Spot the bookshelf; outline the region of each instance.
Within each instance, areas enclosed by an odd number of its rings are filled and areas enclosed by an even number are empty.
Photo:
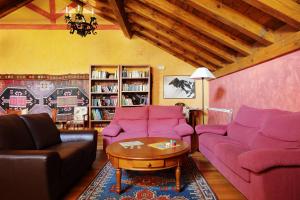
[[[125,107],[132,107],[143,106],[151,104],[151,70],[150,66],[144,65],[146,66],[140,65],[123,65],[121,66],[120,67],[120,90],[121,88],[120,97],[120,106]]]
[[[115,108],[119,106],[126,107],[137,107],[151,104],[151,67],[146,65],[92,65],[90,68],[90,87],[89,126],[92,128],[102,128],[109,124],[113,117],[115,112]]]
[[[119,105],[119,87],[120,83],[119,74],[119,65],[92,65],[90,69],[90,105],[89,109],[90,113],[89,120],[89,127],[100,128],[106,126],[112,119],[115,112],[115,108]]]

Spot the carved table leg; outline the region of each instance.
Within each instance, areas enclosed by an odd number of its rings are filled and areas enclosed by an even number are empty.
[[[179,192],[180,192],[181,186],[181,182],[180,177],[181,179],[181,172],[180,165],[178,162],[178,165],[176,169],[176,191]]]
[[[120,195],[121,189],[121,180],[122,172],[120,168],[117,168],[116,171],[116,189],[117,193],[119,193]]]

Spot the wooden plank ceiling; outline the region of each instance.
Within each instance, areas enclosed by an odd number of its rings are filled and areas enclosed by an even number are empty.
[[[212,70],[217,77],[223,76],[252,66],[295,50],[300,49],[300,0],[75,0],[73,1],[88,4],[98,10],[99,15],[112,22],[119,24],[125,36],[129,38],[136,36],[141,38],[196,67],[204,66]],[[15,9],[31,1],[29,0],[0,0],[0,17],[2,17]]]

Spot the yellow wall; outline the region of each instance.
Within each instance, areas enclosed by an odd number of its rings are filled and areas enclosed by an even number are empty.
[[[190,75],[195,68],[160,49],[136,37],[130,40],[124,37],[120,30],[99,30],[97,35],[93,35],[82,38],[77,35],[71,35],[65,30],[0,30],[0,74],[8,73],[25,74],[55,74],[78,73],[88,73],[90,64],[148,64],[152,67],[153,77],[153,104],[172,105],[178,102],[183,102],[190,106],[197,107],[201,107],[201,86],[199,81],[197,81],[196,88],[196,99],[187,100],[179,99],[163,99],[163,75]],[[165,69],[160,71],[157,67],[159,65],[164,65]],[[206,93],[207,98],[209,93]]]

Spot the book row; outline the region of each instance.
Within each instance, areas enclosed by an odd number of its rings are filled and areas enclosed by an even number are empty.
[[[144,92],[148,91],[148,84],[123,84],[122,88],[124,92],[125,91],[146,91]]]
[[[118,77],[118,70],[114,70],[116,71],[114,73],[106,72],[108,71],[103,71],[93,70],[91,74],[93,80],[94,79],[117,79]]]
[[[122,77],[125,78],[144,78],[149,77],[149,72],[147,71],[136,71],[138,70],[129,71],[125,68],[126,69],[123,69],[122,73]]]
[[[115,84],[111,84],[113,85],[95,85],[91,86],[91,92],[118,92],[118,86]]]
[[[92,99],[92,106],[117,106],[118,98],[117,96],[110,96],[110,98],[108,97],[99,97]]]
[[[96,109],[92,109],[91,114],[92,112],[92,120],[112,120],[114,115],[114,114],[113,110],[103,109],[104,110]]]

